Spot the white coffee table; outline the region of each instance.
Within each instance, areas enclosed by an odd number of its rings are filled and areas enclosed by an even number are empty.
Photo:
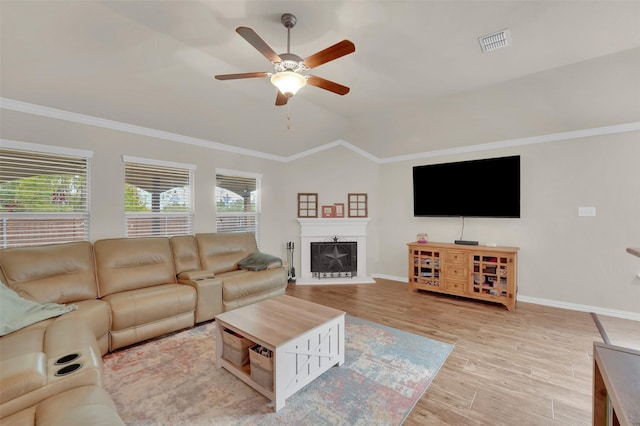
[[[285,399],[309,383],[332,367],[342,365],[345,360],[344,343],[345,333],[344,322],[345,312],[289,296],[283,295],[239,308],[216,316],[216,361],[217,369],[223,367],[262,394],[274,402],[275,412],[285,406]],[[230,329],[256,343],[273,351],[273,391],[251,380],[249,364],[240,368],[222,357],[223,349],[222,333],[225,328]]]

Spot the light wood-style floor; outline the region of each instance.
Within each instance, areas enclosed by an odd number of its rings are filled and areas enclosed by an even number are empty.
[[[509,312],[502,306],[424,292],[408,293],[406,284],[377,278],[375,284],[306,286],[289,284],[287,294],[343,310],[351,315],[456,345],[454,349],[429,388],[406,419],[406,425],[590,425],[592,412],[592,343],[602,340],[591,314],[519,302],[515,312]],[[638,340],[637,327],[621,327],[616,337],[632,334],[629,338]],[[613,345],[617,342],[610,336]]]

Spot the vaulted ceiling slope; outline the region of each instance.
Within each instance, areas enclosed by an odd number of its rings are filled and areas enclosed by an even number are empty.
[[[14,1],[0,1],[0,79],[2,97],[174,133],[285,157],[342,139],[380,158],[543,134],[640,121],[640,1],[294,1]],[[275,89],[266,78],[217,82],[212,75],[271,70],[269,62],[234,31],[237,26],[251,26],[277,53],[286,52],[286,30],[279,21],[285,11],[297,15],[298,23],[291,31],[291,51],[303,58],[345,38],[355,42],[357,52],[318,67],[315,74],[352,88],[346,97],[306,86],[284,107],[274,107]],[[513,46],[483,54],[477,37],[506,28],[511,29]]]

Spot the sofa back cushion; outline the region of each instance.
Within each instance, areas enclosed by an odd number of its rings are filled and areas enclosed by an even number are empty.
[[[183,272],[201,270],[198,249],[196,239],[193,235],[185,235],[181,236],[174,236],[170,238],[170,241],[174,259],[177,274],[181,274]]]
[[[115,293],[169,283],[176,283],[176,275],[169,237],[142,237],[140,238],[123,238],[98,240],[94,244],[94,248],[100,297]]]
[[[19,247],[0,250],[0,266],[5,284],[12,289],[22,297],[42,304],[51,303],[71,303],[83,300],[94,299],[98,297],[93,250],[90,242],[86,241],[29,247]]]
[[[196,234],[201,265],[202,269],[213,271],[215,273],[220,273],[238,269],[238,263],[250,254],[257,252],[257,246],[254,234],[247,232],[240,233],[204,233]]]

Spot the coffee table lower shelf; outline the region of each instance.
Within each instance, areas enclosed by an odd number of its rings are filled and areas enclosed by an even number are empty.
[[[241,367],[237,366],[224,358],[221,357],[219,358],[217,368],[224,368],[254,389],[263,395],[270,400],[275,401],[275,394],[272,390],[267,388],[256,382],[251,378],[250,373],[250,364],[247,364]]]
[[[251,334],[217,317],[216,338],[216,368],[224,368],[270,400],[274,402],[274,410],[277,411],[284,407],[286,399],[332,367],[341,365],[345,362],[344,343],[344,312],[337,316],[305,332],[277,345],[270,344],[267,337],[262,338]],[[273,352],[273,390],[269,389],[253,380],[251,376],[251,368],[250,364],[239,367],[222,357],[223,349],[223,343],[222,334],[225,329],[230,329],[250,340],[265,347]]]

